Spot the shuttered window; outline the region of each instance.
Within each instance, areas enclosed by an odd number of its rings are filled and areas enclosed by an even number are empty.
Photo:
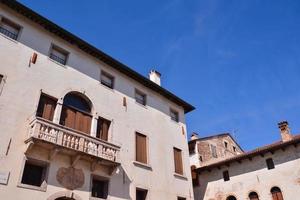
[[[147,137],[145,135],[138,133],[136,133],[136,161],[147,164]]]
[[[112,121],[107,120],[103,118],[99,118],[98,121],[97,132],[96,137],[103,140],[108,141],[108,133],[111,122]]]
[[[0,22],[0,33],[1,33],[14,40],[17,40],[18,38],[19,33],[21,28],[17,25],[11,21],[7,19],[2,17],[1,21]]]
[[[274,186],[271,190],[272,198],[272,200],[284,200],[282,193],[280,189],[281,188],[275,187]]]
[[[175,173],[183,175],[183,169],[182,156],[182,152],[181,150],[177,148],[173,148],[174,154],[174,161],[175,169]]]
[[[39,103],[37,111],[37,116],[51,121],[53,120],[55,108],[57,103],[57,99],[54,98],[42,93],[40,97]]]

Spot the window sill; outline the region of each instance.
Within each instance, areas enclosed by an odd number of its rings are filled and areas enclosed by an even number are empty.
[[[184,180],[188,180],[189,179],[185,176],[181,174],[175,173],[174,172],[174,177],[177,178]]]
[[[46,192],[47,188],[47,184],[44,184],[43,182],[42,186],[39,186],[41,187],[26,184],[18,183],[17,187],[28,189],[35,190],[39,191]]]
[[[18,41],[19,36],[17,39],[17,40],[13,39],[9,37],[4,34],[0,33],[0,35],[9,40],[17,44],[19,43]]]
[[[152,169],[151,165],[143,163],[137,161],[133,161],[133,164],[138,167],[139,167],[152,171]]]
[[[67,68],[66,64],[61,64],[63,63],[57,62],[58,61],[51,59],[49,56],[48,59],[52,62],[65,68]]]

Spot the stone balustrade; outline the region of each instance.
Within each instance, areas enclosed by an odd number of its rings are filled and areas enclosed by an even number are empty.
[[[70,149],[83,153],[114,162],[119,163],[119,157],[120,147],[116,145],[110,143],[93,137],[79,131],[73,130],[63,126],[41,118],[37,117],[30,124],[29,134],[29,138],[37,139],[48,143],[52,143],[60,147],[64,147]]]

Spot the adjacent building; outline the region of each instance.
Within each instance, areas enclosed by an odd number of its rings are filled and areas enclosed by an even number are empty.
[[[246,199],[251,200],[291,200],[298,199],[300,192],[300,135],[292,135],[288,124],[285,120],[284,122],[279,123],[279,127],[281,135],[281,140],[272,144],[258,148],[248,152],[244,152],[234,141],[230,135],[225,134],[204,138],[205,143],[215,143],[216,150],[204,151],[200,150],[198,145],[191,145],[200,140],[195,138],[189,142],[191,163],[193,165],[192,170],[195,200],[242,200]],[[199,162],[192,156],[197,153]],[[210,159],[215,161],[207,161],[206,156]],[[230,153],[225,153],[229,147]],[[201,144],[205,147],[208,144]],[[220,159],[214,157],[221,157]],[[203,160],[201,161],[201,155]]]
[[[160,73],[154,70],[150,72],[148,79],[106,54],[16,1],[0,0],[0,131],[0,198],[17,200],[30,199],[61,200],[109,199],[114,200],[136,199],[141,200],[194,200],[190,169],[185,119],[185,114],[192,111],[194,107],[160,86]]]

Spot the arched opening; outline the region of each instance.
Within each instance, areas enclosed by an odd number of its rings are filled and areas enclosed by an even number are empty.
[[[259,200],[258,194],[255,192],[251,192],[249,195],[249,199],[252,200]]]
[[[225,199],[228,200],[237,200],[236,197],[235,197],[231,195],[232,196],[229,196]]]
[[[76,130],[78,130],[85,133],[90,134],[92,117],[91,114],[91,104],[88,98],[77,92],[72,92],[65,95],[63,102],[62,110],[60,120],[60,124]]]
[[[280,188],[276,187],[274,187],[271,189],[272,199],[275,200],[283,200],[283,196],[281,191]]]

